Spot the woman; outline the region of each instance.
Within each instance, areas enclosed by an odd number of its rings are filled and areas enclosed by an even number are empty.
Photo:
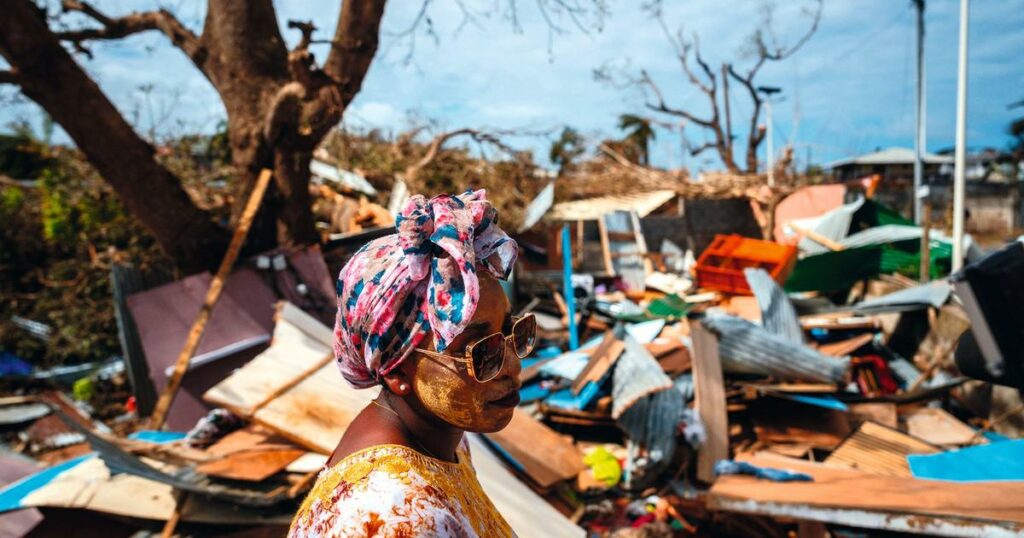
[[[514,318],[498,280],[506,278],[517,257],[517,246],[497,225],[497,214],[482,190],[458,195],[442,195],[427,201],[421,195],[411,199],[397,220],[398,234],[373,241],[361,249],[342,270],[337,283],[339,309],[335,329],[335,353],[343,376],[354,388],[382,387],[379,396],[353,420],[294,520],[289,536],[388,537],[508,537],[514,534],[482,490],[472,468],[464,432],[496,432],[507,425],[518,402],[520,359],[532,352],[536,327],[532,316]]]

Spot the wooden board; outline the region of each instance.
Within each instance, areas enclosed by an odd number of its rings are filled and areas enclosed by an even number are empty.
[[[837,357],[846,356],[874,340],[874,333],[865,333],[849,339],[822,345],[817,349],[822,353],[826,355]]]
[[[500,460],[477,434],[468,434],[472,462],[482,488],[499,512],[508,522],[518,537],[568,538],[586,538],[586,531],[572,522],[504,467]]]
[[[845,412],[813,406],[785,399],[769,397],[759,399],[750,405],[756,435],[760,441],[771,444],[782,443],[806,444],[818,449],[831,450],[838,446],[850,433],[849,422]]]
[[[646,275],[650,274],[653,269],[651,261],[647,257],[647,249],[636,212],[614,211],[603,215],[600,220],[604,223],[599,229],[602,235],[602,245],[607,244],[613,273],[623,278],[630,289],[642,291],[645,287]]]
[[[332,340],[329,332],[325,341],[321,332],[315,329],[315,325],[322,325],[294,306],[280,306],[271,346],[243,367],[205,393],[204,398],[207,402],[226,407],[243,416],[249,416],[254,413],[255,409],[267,396],[294,381],[298,375],[319,363],[332,348]]]
[[[224,456],[243,451],[252,450],[295,449],[295,445],[269,431],[257,426],[250,425],[228,434],[206,449],[206,453],[218,456]]]
[[[749,296],[734,296],[729,298],[719,306],[726,312],[732,315],[760,324],[762,317],[761,309],[755,297]]]
[[[570,437],[561,435],[521,410],[517,408],[509,425],[499,432],[487,434],[487,438],[495,443],[523,468],[526,475],[541,488],[547,488],[561,481],[576,477],[583,468],[582,455]]]
[[[886,402],[859,403],[848,404],[851,423],[855,428],[864,422],[871,421],[895,429],[898,427],[898,417],[896,404]]]
[[[724,499],[745,500],[782,505],[804,505],[880,511],[886,513],[907,513],[935,515],[1024,523],[1024,482],[958,483],[876,475],[848,469],[834,468],[822,464],[765,453],[753,455],[741,455],[736,458],[758,466],[787,469],[809,474],[814,478],[814,482],[773,482],[746,476],[721,476],[711,489],[709,497],[709,507],[713,509]]]
[[[717,337],[705,328],[701,322],[690,324],[694,352],[692,365],[695,396],[695,408],[703,423],[707,434],[707,439],[698,452],[697,467],[697,475],[700,480],[709,483],[714,481],[715,477],[713,468],[717,460],[729,458],[728,431],[728,420],[723,376]]]
[[[378,393],[379,389],[356,390],[348,386],[335,365],[329,364],[260,409],[251,417],[254,421],[279,433],[284,437],[301,446],[328,455],[333,451],[348,425],[355,417]]]
[[[330,456],[326,455],[308,452],[291,463],[284,469],[291,473],[306,474],[320,470],[324,468]]]
[[[692,358],[689,351],[685,346],[680,344],[679,347],[676,347],[655,356],[659,364],[666,373],[674,376],[680,374],[690,371],[692,367]],[[652,351],[651,347],[657,344],[651,344],[645,345],[648,351]]]
[[[833,452],[824,462],[828,465],[855,469],[873,474],[898,477],[912,477],[906,458],[908,454],[933,454],[942,450],[921,440],[901,432],[873,422],[865,422]]]
[[[978,441],[985,439],[972,428],[944,410],[937,408],[924,407],[911,412],[905,415],[905,419],[908,433],[923,440],[936,445],[951,447],[973,444]]]
[[[99,457],[88,459],[56,476],[47,483],[25,496],[21,504],[25,507],[47,507],[74,508],[128,517],[155,520],[167,520],[175,510],[176,503],[173,488],[169,485],[126,473],[113,474]],[[265,508],[251,508],[216,500],[196,497],[199,502],[189,503],[182,512],[182,520],[194,522],[243,525],[256,525],[272,523],[288,525],[292,514],[269,511]]]
[[[779,444],[769,446],[766,450],[770,452],[793,458],[805,459],[813,447],[811,445],[803,443],[797,443],[793,444]]]
[[[598,382],[602,379],[622,353],[625,347],[623,342],[615,337],[611,331],[605,333],[604,338],[598,346],[591,354],[587,363],[573,382],[571,387],[573,394],[578,395],[589,382]]]
[[[262,481],[283,470],[291,463],[305,454],[305,450],[292,448],[290,449],[260,449],[240,451],[235,452],[220,459],[198,465],[195,471],[208,475],[237,480],[256,482]]]
[[[227,408],[239,415],[265,427],[300,446],[324,454],[332,452],[348,424],[370,401],[380,389],[356,390],[347,385],[334,363],[323,364],[323,357],[331,351],[333,336],[331,330],[292,305],[283,304],[280,308],[271,347],[204,394],[205,401]],[[309,370],[318,365],[323,365],[309,376]]]

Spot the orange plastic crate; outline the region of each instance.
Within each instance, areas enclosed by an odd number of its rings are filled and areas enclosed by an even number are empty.
[[[753,239],[733,234],[729,235],[717,235],[707,249],[700,255],[695,268],[698,287],[734,294],[752,295],[742,270],[749,267],[761,268],[768,272],[775,281],[781,283],[785,281],[795,264],[797,249],[795,245],[784,245],[774,242]]]

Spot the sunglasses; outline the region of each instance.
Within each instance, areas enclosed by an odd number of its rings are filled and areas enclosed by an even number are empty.
[[[471,377],[478,382],[483,383],[494,379],[504,367],[507,347],[510,342],[518,359],[526,358],[533,351],[536,341],[536,318],[532,313],[521,317],[514,318],[511,334],[507,335],[497,332],[482,338],[467,346],[462,358],[421,349],[415,350],[425,355],[445,360],[454,360],[461,363],[465,363]]]

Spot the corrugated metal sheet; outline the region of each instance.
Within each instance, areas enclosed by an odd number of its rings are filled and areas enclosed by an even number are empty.
[[[869,299],[861,302],[853,307],[854,312],[864,314],[918,310],[930,306],[938,308],[946,303],[952,291],[950,284],[947,280],[939,280],[930,283],[901,290],[879,297]]]
[[[617,419],[640,399],[655,392],[665,390],[673,386],[671,379],[666,375],[657,361],[637,340],[630,336],[625,336],[623,340],[625,345],[624,351],[617,361],[613,375],[612,396],[613,400],[612,417]]]
[[[759,326],[738,317],[722,314],[709,314],[703,321],[705,327],[719,335],[719,348],[723,369],[727,372],[777,376],[784,379],[828,383],[835,383],[841,381],[849,368],[849,359],[828,357],[807,346],[793,344]]]
[[[660,190],[649,192],[614,196],[612,195],[573,201],[561,202],[554,205],[549,213],[545,216],[545,220],[556,221],[596,220],[606,214],[616,211],[635,211],[641,219],[672,199],[678,194],[673,190]]]
[[[916,157],[915,151],[910,148],[892,147],[870,153],[831,162],[825,165],[826,170],[850,164],[865,165],[906,164],[914,164]],[[927,164],[933,164],[952,163],[954,159],[950,156],[924,152],[923,161]]]
[[[314,179],[321,179],[335,182],[351,190],[372,196],[378,194],[373,186],[362,176],[353,172],[339,168],[329,163],[314,158],[311,160],[309,168]]]
[[[554,201],[554,182],[552,181],[531,201],[524,213],[523,222],[518,231],[522,232],[529,229],[542,219],[552,206]],[[392,214],[397,214],[397,211],[392,211]]]
[[[644,398],[628,409],[618,418],[617,423],[627,434],[627,445],[626,486],[631,489],[642,488],[656,478],[670,463],[677,446],[676,432],[684,410],[683,394],[676,390],[662,390]]]
[[[613,417],[626,434],[628,458],[626,468],[626,485],[630,488],[641,487],[656,476],[669,464],[676,447],[676,431],[684,407],[683,394],[678,390],[674,390],[674,385],[651,354],[631,336],[624,336],[625,349],[616,364],[612,379]]]
[[[853,214],[864,205],[864,197],[859,197],[856,201],[839,207],[819,217],[811,219],[797,219],[794,223],[805,228],[809,228],[820,235],[836,241],[840,241],[848,236]],[[798,248],[802,253],[811,254],[826,252],[828,248],[809,238],[803,237],[798,244]]]
[[[802,345],[804,341],[803,334],[796,311],[784,291],[765,270],[758,268],[746,268],[744,274],[750,288],[757,300],[762,313],[762,323],[765,329],[791,343],[797,345]]]

